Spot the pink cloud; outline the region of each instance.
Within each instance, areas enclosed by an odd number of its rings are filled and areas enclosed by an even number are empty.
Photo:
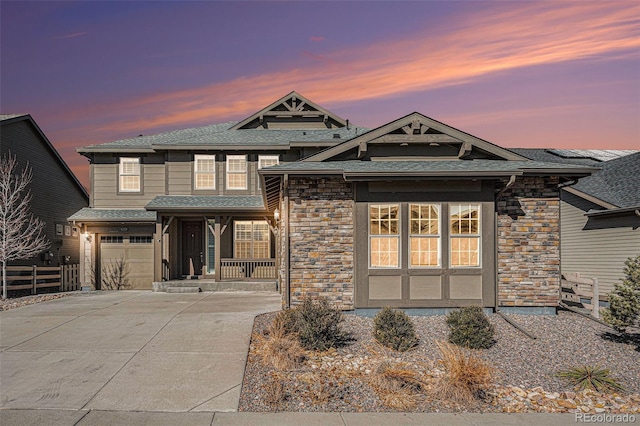
[[[56,37],[53,38],[57,39],[66,39],[79,37],[88,34],[87,32],[75,32],[77,33],[73,33]]]
[[[239,118],[255,112],[257,106],[266,105],[294,89],[329,108],[350,102],[365,101],[472,82],[484,77],[523,68],[612,55],[621,58],[637,56],[640,45],[638,21],[640,6],[636,3],[617,2],[543,3],[519,3],[515,8],[503,3],[498,7],[489,7],[483,12],[460,17],[455,27],[435,35],[431,32],[413,34],[405,39],[353,47],[327,53],[320,57],[306,51],[305,55],[321,60],[307,66],[239,77],[228,81],[176,91],[157,93],[113,103],[62,112],[61,120],[92,122],[83,128],[68,129],[76,135],[82,135],[81,145],[108,140],[118,137],[132,137],[140,133],[147,134],[164,129],[186,127]],[[519,114],[529,113],[524,108]]]
[[[325,37],[321,36],[313,36],[309,37],[309,40],[313,42],[321,42],[325,40]]]

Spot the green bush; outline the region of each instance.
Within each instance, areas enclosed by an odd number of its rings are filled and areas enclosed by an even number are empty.
[[[398,351],[404,352],[418,344],[418,339],[415,333],[413,324],[409,317],[402,311],[385,307],[374,317],[374,329],[373,334],[375,339],[383,345]]]
[[[331,306],[325,299],[314,300],[310,299],[305,299],[302,304],[291,309],[288,312],[284,317],[286,330],[297,335],[301,344],[305,349],[323,351],[333,347],[337,347],[343,345],[351,339],[351,335],[342,329],[341,324],[344,319],[340,310]]]
[[[494,343],[494,328],[480,306],[470,306],[455,311],[447,315],[446,322],[450,329],[449,341],[457,345],[473,349],[485,349],[491,347]]]
[[[603,319],[615,328],[618,332],[625,332],[627,328],[636,325],[640,322],[640,255],[634,259],[629,257],[625,263],[625,279],[615,285],[614,290],[609,295],[609,299],[610,307],[603,310]]]

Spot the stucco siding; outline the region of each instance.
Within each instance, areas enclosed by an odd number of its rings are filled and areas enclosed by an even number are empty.
[[[601,296],[609,293],[615,285],[623,276],[624,261],[629,257],[634,257],[640,254],[640,228],[633,229],[628,227],[601,229],[584,229],[587,221],[584,201],[575,200],[575,196],[569,196],[565,194],[561,203],[561,270],[563,274],[577,272],[584,276],[598,278]]]

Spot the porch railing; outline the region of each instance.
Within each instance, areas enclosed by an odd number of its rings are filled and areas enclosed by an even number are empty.
[[[276,263],[275,259],[221,259],[221,280],[245,280],[254,279],[259,280],[272,279],[276,279]]]

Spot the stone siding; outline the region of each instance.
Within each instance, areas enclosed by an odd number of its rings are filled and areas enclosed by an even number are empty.
[[[289,182],[289,199],[290,283],[291,305],[299,304],[306,297],[321,297],[327,299],[343,310],[354,309],[354,205],[352,184],[345,182],[341,179],[319,178],[314,179],[293,177]]]
[[[557,306],[560,299],[560,220],[558,178],[520,177],[513,186],[504,193],[497,202],[498,306],[547,307]]]

